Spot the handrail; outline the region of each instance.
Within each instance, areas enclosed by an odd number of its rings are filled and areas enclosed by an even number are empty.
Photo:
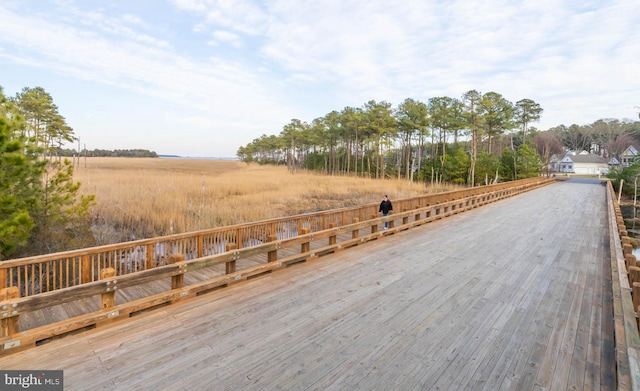
[[[607,194],[607,199],[611,260],[613,306],[614,312],[614,334],[616,349],[617,377],[618,390],[640,390],[640,339],[637,315],[640,303],[640,271],[636,258],[632,253],[632,247],[615,193],[611,181],[606,180]]]
[[[100,269],[113,268],[117,276],[125,275],[168,265],[175,254],[182,254],[188,260],[219,254],[226,252],[229,245],[239,248],[253,247],[263,243],[295,237],[306,227],[311,232],[317,232],[333,227],[343,226],[357,218],[361,221],[378,215],[378,203],[336,209],[210,229],[68,251],[0,262],[0,289],[15,286],[20,290],[20,296],[25,297],[96,281],[100,280]],[[395,211],[402,211],[497,191],[515,186],[522,186],[552,180],[538,177],[516,181],[432,194],[406,199],[394,200]]]
[[[368,218],[363,221],[356,217],[342,225],[311,232],[308,227],[303,227],[297,236],[262,243],[243,248],[233,247],[224,252],[188,259],[183,254],[174,254],[167,264],[123,275],[117,275],[112,267],[106,267],[100,270],[101,279],[32,295],[21,296],[17,286],[0,289],[0,355],[12,353],[28,347],[32,347],[42,341],[83,329],[108,324],[110,320],[129,317],[136,313],[198,295],[305,261],[316,259],[320,256],[440,219],[552,183],[553,179],[511,182],[511,187],[494,187],[491,191],[437,203],[409,208],[410,204],[403,206],[403,210],[385,217]],[[90,298],[98,298],[101,306],[87,313],[24,330],[20,330],[20,318],[37,311]],[[131,287],[145,287],[150,283],[158,283],[169,279],[171,283],[168,291],[165,284],[153,293],[116,305],[116,293]],[[192,278],[202,271],[206,271],[219,266],[225,267],[202,280]],[[389,230],[378,230],[379,226],[387,221]],[[240,269],[239,261],[254,260]],[[192,281],[184,281],[187,274]]]

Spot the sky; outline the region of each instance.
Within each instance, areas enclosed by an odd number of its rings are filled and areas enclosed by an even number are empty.
[[[68,148],[107,149],[147,149],[157,153],[193,157],[235,157],[237,150],[263,135],[277,135],[293,118],[307,122],[346,107],[361,107],[370,100],[390,102],[394,107],[409,97],[427,104],[430,98],[445,96],[459,99],[466,91],[497,92],[513,103],[525,98],[535,100],[544,110],[540,121],[531,125],[543,130],[563,124],[588,125],[600,119],[636,120],[640,111],[640,2],[635,0],[396,0],[326,0],[322,1],[268,0],[1,0],[0,5],[0,84],[6,96],[14,96],[24,88],[42,87],[48,92],[80,142]]]

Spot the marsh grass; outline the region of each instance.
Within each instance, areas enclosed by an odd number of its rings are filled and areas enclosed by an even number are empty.
[[[289,173],[285,167],[250,165],[237,161],[192,159],[145,158],[89,158],[80,160],[75,169],[74,180],[82,182],[81,193],[95,195],[97,204],[91,210],[92,226],[98,245],[237,224],[302,213],[378,202],[385,193],[392,199],[406,198],[437,191],[448,190],[448,188],[433,189],[421,184],[412,184],[402,180],[378,180],[347,176],[330,176],[304,171]]]

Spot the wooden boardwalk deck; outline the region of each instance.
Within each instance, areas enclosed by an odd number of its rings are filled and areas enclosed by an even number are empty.
[[[64,369],[65,390],[567,390],[616,390],[608,232],[606,228],[605,187],[589,181],[573,180],[555,184],[328,256],[147,313],[105,327],[56,340],[36,348],[0,358],[1,369]]]

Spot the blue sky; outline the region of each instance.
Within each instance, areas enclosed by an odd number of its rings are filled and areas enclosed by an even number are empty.
[[[3,0],[0,4],[0,83],[6,96],[13,96],[24,87],[42,87],[49,92],[83,147],[90,149],[149,149],[158,153],[188,156],[231,157],[243,146],[264,134],[278,134],[293,117],[307,122],[348,106],[360,107],[369,100],[388,101],[395,106],[408,97],[422,101],[439,96],[459,97],[469,89],[498,92],[513,102],[529,97],[545,109],[537,128],[545,129],[562,124],[589,124],[601,118],[636,119],[640,104],[640,2],[631,0],[543,0],[521,1],[499,0],[408,0],[393,2],[379,0],[273,1],[231,0],[50,0]]]

